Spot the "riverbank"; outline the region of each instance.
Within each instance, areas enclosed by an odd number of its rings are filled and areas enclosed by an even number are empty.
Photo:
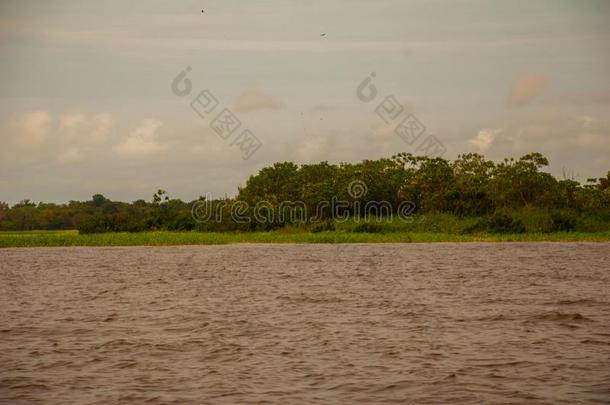
[[[147,246],[182,245],[208,245],[238,243],[411,243],[434,242],[524,242],[552,241],[561,242],[596,241],[610,241],[610,232],[583,233],[577,232],[509,234],[471,234],[465,235],[445,233],[421,232],[407,233],[403,232],[377,233],[357,233],[341,231],[330,231],[317,233],[273,231],[268,232],[234,233],[174,232],[166,231],[131,233],[80,234],[76,231],[24,231],[22,232],[0,232],[0,248],[17,247],[97,246]]]

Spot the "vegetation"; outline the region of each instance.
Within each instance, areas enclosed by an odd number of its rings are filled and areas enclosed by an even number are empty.
[[[80,234],[75,230],[69,231],[12,231],[0,232],[0,248],[19,247],[101,246],[126,246],[207,245],[237,243],[405,243],[436,242],[516,242],[539,241],[610,241],[610,232],[590,233],[568,232],[557,233],[501,234],[472,234],[464,235],[452,233],[426,232],[410,233],[395,232],[383,233],[357,233],[345,231],[328,231],[316,233],[306,232],[287,232],[280,230],[265,232],[247,232],[243,233],[227,232],[202,232],[162,231],[130,233],[126,232],[111,233]]]
[[[83,242],[86,234],[111,233],[118,238],[148,238],[162,231],[181,231],[176,238],[199,240],[203,238],[258,240],[262,232],[278,231],[277,235],[310,233],[318,236],[289,236],[314,240],[332,237],[394,240],[404,238],[404,232],[419,234],[453,234],[466,239],[489,234],[538,234],[558,232],[606,232],[610,230],[610,171],[605,177],[589,179],[585,185],[571,179],[557,179],[542,170],[549,162],[539,153],[528,154],[518,159],[507,159],[497,164],[475,153],[462,154],[454,161],[400,153],[389,159],[368,160],[355,164],[348,163],[332,164],[324,162],[299,166],[290,162],[277,163],[250,177],[234,198],[207,200],[203,197],[189,202],[169,197],[164,190],[158,190],[149,202],[140,200],[129,203],[111,201],[98,193],[88,201],[71,201],[66,204],[34,203],[26,199],[11,207],[0,202],[0,231],[57,230],[78,230]],[[75,233],[60,233],[62,240],[73,240]],[[133,233],[146,232],[139,236],[127,236],[121,232]],[[208,232],[211,236],[198,235],[189,231]],[[352,190],[355,181],[361,189]],[[225,237],[220,233],[233,233]]]

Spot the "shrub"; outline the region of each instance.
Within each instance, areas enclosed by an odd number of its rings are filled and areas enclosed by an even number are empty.
[[[313,226],[311,230],[312,233],[317,233],[325,231],[333,231],[336,229],[334,223],[330,221],[324,221],[326,222],[319,223]]]
[[[357,225],[353,228],[352,228],[351,232],[360,233],[384,233],[385,231],[384,227],[382,225],[373,223],[365,222],[364,222]]]
[[[108,226],[105,216],[101,216],[97,217],[90,215],[88,216],[82,216],[77,219],[76,224],[76,228],[80,234],[97,233],[107,232],[111,231]]]
[[[571,232],[575,230],[577,221],[577,217],[572,213],[559,211],[554,211],[556,212],[551,213],[551,228],[553,232]]]
[[[483,218],[476,222],[475,224],[468,226],[462,230],[462,233],[467,233],[484,232],[504,234],[515,233],[525,233],[526,231],[525,227],[520,219],[514,218],[504,213],[496,213],[491,216]]]
[[[488,229],[490,233],[498,233],[502,234],[507,233],[525,233],[526,230],[523,223],[520,219],[516,219],[506,214],[502,213],[497,213],[488,218]]]

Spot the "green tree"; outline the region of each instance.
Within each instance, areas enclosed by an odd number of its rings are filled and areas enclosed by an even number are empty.
[[[452,164],[455,178],[456,194],[452,204],[455,213],[459,215],[468,215],[472,216],[483,215],[491,211],[494,206],[489,196],[489,187],[490,177],[495,167],[494,163],[485,159],[482,155],[475,153],[468,153],[459,156]]]

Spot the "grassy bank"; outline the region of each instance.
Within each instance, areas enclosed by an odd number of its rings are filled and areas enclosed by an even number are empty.
[[[351,233],[339,230],[315,233],[275,231],[269,232],[233,233],[166,232],[118,233],[90,234],[81,235],[76,231],[46,231],[0,232],[0,248],[15,247],[97,246],[127,246],[148,245],[152,246],[171,245],[198,245],[240,243],[390,243],[453,242],[474,242],[478,241],[491,242],[516,241],[610,241],[610,232],[584,233],[577,232],[559,233],[497,234],[486,234],[466,235],[426,232]]]

